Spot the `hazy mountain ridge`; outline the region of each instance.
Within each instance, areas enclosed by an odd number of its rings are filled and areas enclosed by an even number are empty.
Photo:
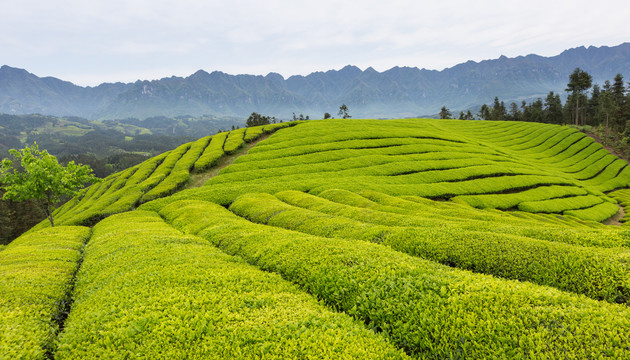
[[[531,55],[509,58],[502,56],[497,59],[478,62],[469,61],[441,71],[404,67],[395,67],[382,72],[369,68],[362,70],[354,66],[347,66],[339,70],[312,73],[306,76],[292,76],[286,79],[275,72],[267,75],[231,75],[218,71],[208,72],[201,70],[187,77],[174,77],[131,83],[105,83],[95,87],[83,87],[51,77],[40,78],[24,70],[4,66],[0,67],[0,112],[11,114],[39,113],[62,116],[80,116],[92,119],[187,115],[246,116],[253,111],[284,118],[290,117],[293,112],[307,114],[314,118],[321,117],[325,111],[334,114],[342,103],[347,104],[353,117],[402,117],[433,114],[445,105],[452,109],[465,109],[489,102],[496,96],[508,102],[545,96],[551,90],[564,93],[569,74],[578,66],[593,75],[594,82],[600,84],[620,73],[630,77],[630,43],[612,47],[581,47],[567,50],[556,56],[550,57]]]

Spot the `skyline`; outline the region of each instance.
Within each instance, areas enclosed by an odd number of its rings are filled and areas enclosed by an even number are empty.
[[[339,69],[347,65],[355,65],[363,70],[370,67],[382,72],[397,65],[442,70],[470,60],[478,62],[503,56],[512,57],[529,55],[554,56],[569,48],[584,46],[615,46],[630,40],[630,30],[622,24],[630,14],[623,2],[602,0],[595,7],[585,1],[561,1],[552,3],[536,0],[518,8],[512,4],[491,0],[474,2],[448,1],[426,4],[405,0],[388,2],[368,1],[338,4],[329,0],[314,3],[277,0],[262,3],[246,0],[229,2],[184,0],[172,5],[169,1],[119,0],[85,2],[66,0],[51,3],[40,0],[27,0],[4,4],[6,18],[0,24],[0,46],[3,50],[0,63],[13,67],[22,68],[41,77],[52,76],[83,86],[94,86],[104,82],[130,82],[176,76],[186,77],[199,70],[241,74],[264,75],[274,72],[286,77]]]

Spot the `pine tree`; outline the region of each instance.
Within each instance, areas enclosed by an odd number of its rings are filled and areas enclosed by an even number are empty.
[[[576,68],[569,78],[569,82],[565,91],[566,91],[571,93],[575,102],[575,110],[574,115],[575,125],[579,125],[579,113],[580,107],[579,107],[581,95],[592,86],[592,77],[588,73],[584,71],[579,68]]]

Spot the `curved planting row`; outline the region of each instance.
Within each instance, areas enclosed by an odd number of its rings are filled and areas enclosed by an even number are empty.
[[[406,358],[405,354],[349,317],[329,310],[310,296],[277,275],[261,271],[237,258],[223,253],[201,238],[183,234],[166,224],[156,213],[136,211],[112,216],[96,225],[92,239],[86,248],[83,266],[77,275],[75,301],[57,345],[55,359],[114,359],[143,357],[149,359],[296,358],[350,358],[399,359]]]
[[[384,335],[410,355],[420,358],[534,358],[560,359],[570,358],[591,359],[604,357],[621,358],[630,356],[630,311],[624,306],[604,303],[530,283],[505,280],[451,268],[404,254],[382,245],[362,241],[320,237],[249,222],[218,205],[200,201],[191,200],[172,203],[159,213],[176,227],[186,232],[198,234],[229,254],[238,255],[264,270],[276,272],[314,295],[331,307],[364,321],[368,327]]]
[[[289,188],[314,193],[336,188],[354,191],[368,189],[397,196],[410,195],[441,199],[452,199],[482,208],[516,209],[529,212],[565,214],[591,221],[602,221],[618,213],[615,201],[602,193],[630,184],[630,167],[576,130],[549,124],[516,124],[508,122],[478,122],[421,120],[375,121],[333,121],[308,122],[272,137],[254,148],[206,183],[209,194],[235,194],[230,200],[257,187],[273,193]],[[553,189],[550,193],[538,188]],[[214,200],[204,194],[203,198]]]
[[[202,138],[194,142],[184,144],[173,150],[159,155],[131,168],[109,176],[102,183],[96,184],[88,188],[83,196],[71,200],[55,212],[56,224],[71,225],[91,224],[109,215],[127,211],[143,203],[167,196],[183,188],[190,178],[190,173],[204,171],[215,165],[220,158],[235,151],[244,144],[243,136],[249,133],[247,140],[252,141],[261,135],[272,132],[280,128],[296,125],[293,123],[281,123],[250,128],[245,128]],[[42,228],[47,226],[44,222],[37,226]]]
[[[0,359],[44,359],[54,350],[53,343],[59,330],[59,321],[64,316],[72,285],[73,276],[79,265],[83,246],[90,234],[90,229],[83,227],[67,227],[59,226],[24,235],[16,239],[0,253]]]
[[[528,227],[504,226],[498,221],[487,222],[473,221],[464,224],[415,216],[396,215],[339,204],[325,199],[294,191],[286,191],[274,195],[264,194],[247,194],[240,197],[229,207],[232,212],[255,222],[320,236],[370,241],[390,246],[396,250],[454,266],[507,278],[530,281],[543,285],[550,285],[563,290],[584,294],[596,299],[625,303],[630,299],[630,279],[626,263],[630,257],[630,250],[617,248],[611,249],[578,246],[558,243],[553,240],[542,240],[529,236],[515,235],[519,233],[528,234]],[[630,242],[618,238],[617,246],[623,245],[630,246]],[[578,236],[571,240],[580,241]],[[557,229],[558,233],[562,234],[562,229]],[[536,235],[533,230],[529,235]]]

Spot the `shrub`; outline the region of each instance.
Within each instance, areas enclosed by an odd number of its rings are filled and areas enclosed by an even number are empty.
[[[226,255],[201,238],[183,234],[168,225],[155,213],[138,211],[111,216],[95,226],[93,238],[86,248],[83,266],[77,275],[76,300],[58,344],[55,359],[99,358],[112,359],[143,357],[171,359],[194,358],[261,358],[278,359],[301,358],[407,358],[402,352],[349,317],[331,311],[304,292],[277,275],[261,271],[238,258]]]
[[[90,228],[57,226],[18,237],[0,253],[0,318],[0,359],[44,359],[47,352],[53,349],[53,342],[59,329],[58,319],[62,317],[69,299],[73,276],[78,266],[82,248],[90,233]]]
[[[172,203],[160,213],[175,224],[195,219],[209,225],[198,233],[228,253],[238,255],[264,270],[276,272],[299,285],[332,307],[364,321],[368,327],[380,332],[415,357],[446,358],[460,356],[468,358],[515,358],[519,357],[570,358],[627,357],[630,350],[626,345],[630,340],[630,311],[624,306],[603,303],[553,289],[522,282],[510,281],[450,268],[403,254],[381,245],[336,238],[330,239],[249,223],[218,205],[208,203],[191,207],[189,203]],[[179,217],[186,212],[185,220]]]

